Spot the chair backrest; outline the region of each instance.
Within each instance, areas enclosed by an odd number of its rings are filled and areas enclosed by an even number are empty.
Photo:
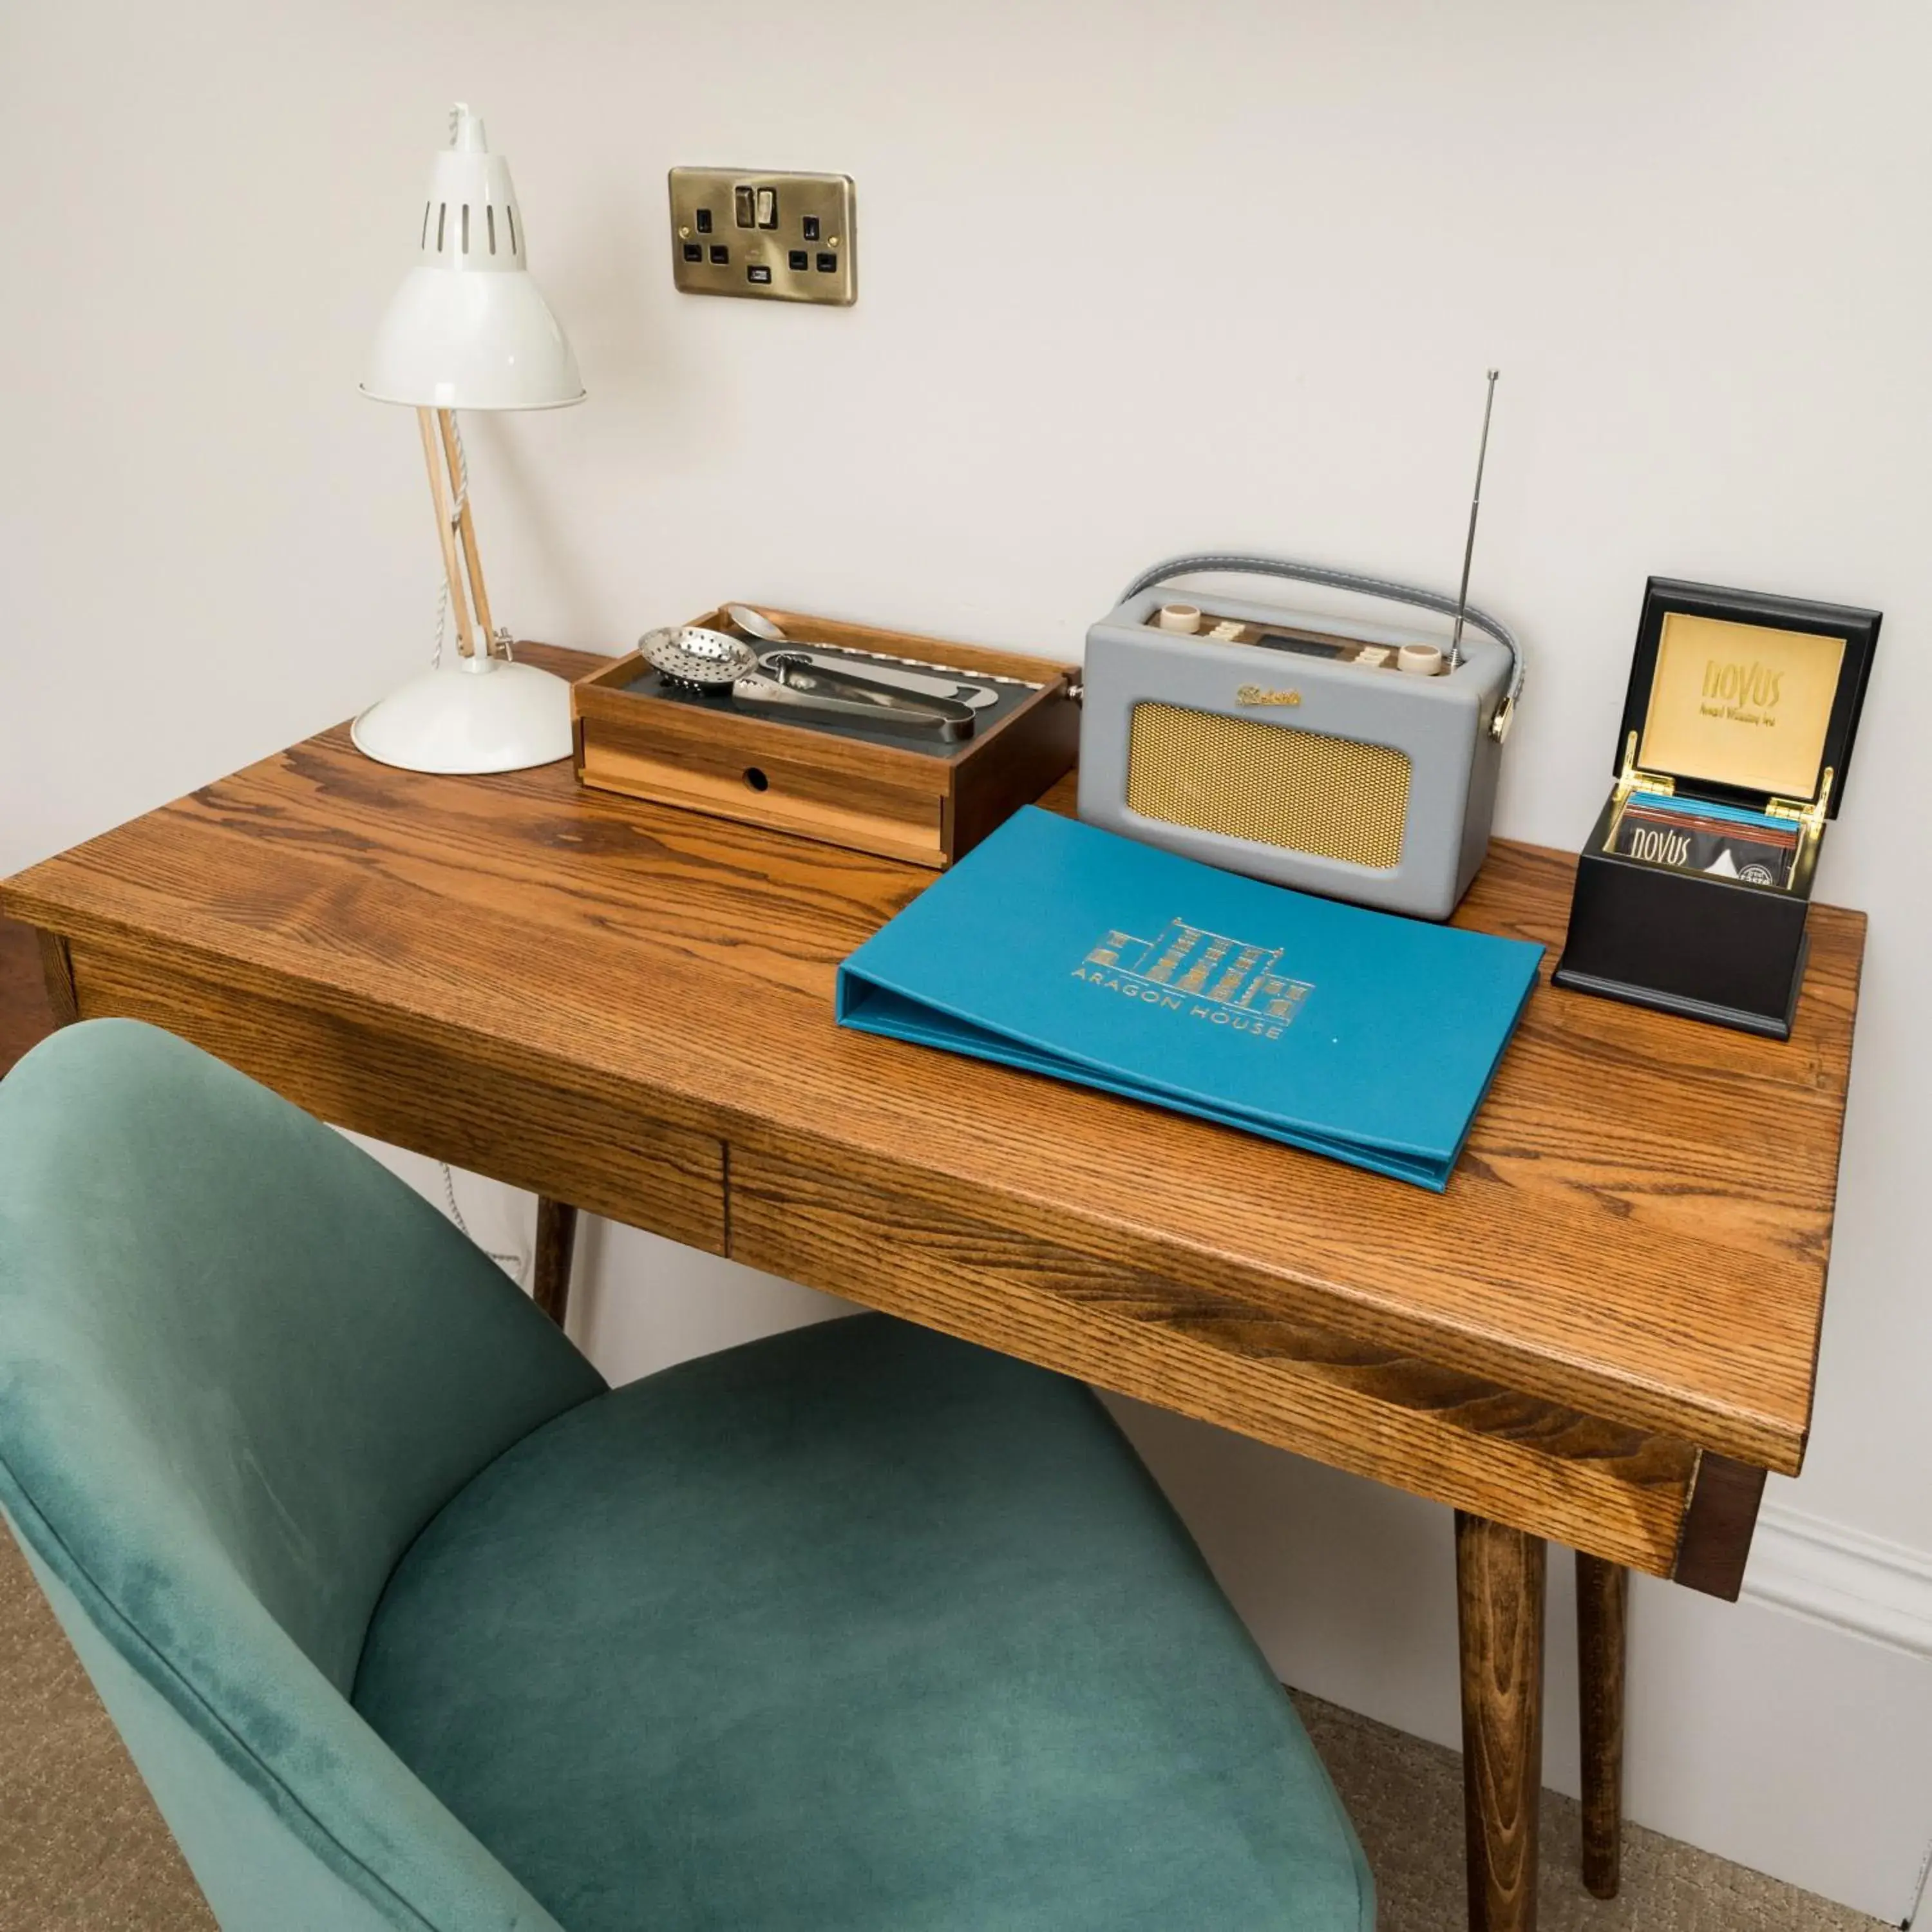
[[[66,1028],[29,1054],[0,1084],[0,1499],[224,1927],[555,1930],[549,1916],[370,1731],[347,1700],[369,1619],[396,1562],[424,1525],[480,1468],[542,1422],[602,1390],[602,1378],[525,1296],[434,1209],[342,1137],[224,1065],[157,1029],[110,1020]]]

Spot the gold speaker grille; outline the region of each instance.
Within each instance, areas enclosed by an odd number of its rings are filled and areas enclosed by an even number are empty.
[[[1129,747],[1127,803],[1134,811],[1158,820],[1386,871],[1397,866],[1402,845],[1412,770],[1410,758],[1400,750],[1244,718],[1228,717],[1161,703],[1142,702],[1132,712]]]

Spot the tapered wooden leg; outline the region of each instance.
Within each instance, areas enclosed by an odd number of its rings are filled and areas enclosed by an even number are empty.
[[[544,1196],[538,1198],[533,1273],[533,1298],[539,1307],[562,1328],[566,1316],[578,1210],[573,1207]]]
[[[1628,1572],[1622,1566],[1579,1552],[1576,1560],[1582,1756],[1582,1876],[1586,1888],[1598,1899],[1614,1898],[1619,1886]]]
[[[1471,1932],[1534,1932],[1537,1914],[1538,1838],[1542,1751],[1543,1646],[1547,1551],[1541,1539],[1459,1510],[1456,1522],[1469,1915]]]

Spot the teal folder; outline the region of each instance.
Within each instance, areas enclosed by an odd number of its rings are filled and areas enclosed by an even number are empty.
[[[1536,977],[1542,946],[1372,911],[1246,879],[1030,806],[1021,811],[850,956],[839,970],[836,998],[840,1024],[1038,1072],[1214,1120],[1442,1191]]]

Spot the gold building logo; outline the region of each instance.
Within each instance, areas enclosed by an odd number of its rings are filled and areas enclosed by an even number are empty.
[[[1198,1022],[1262,1039],[1277,1039],[1298,1013],[1314,985],[1280,970],[1282,950],[1252,944],[1176,920],[1153,940],[1110,930],[1072,970],[1077,980],[1156,1010],[1179,1012]]]

